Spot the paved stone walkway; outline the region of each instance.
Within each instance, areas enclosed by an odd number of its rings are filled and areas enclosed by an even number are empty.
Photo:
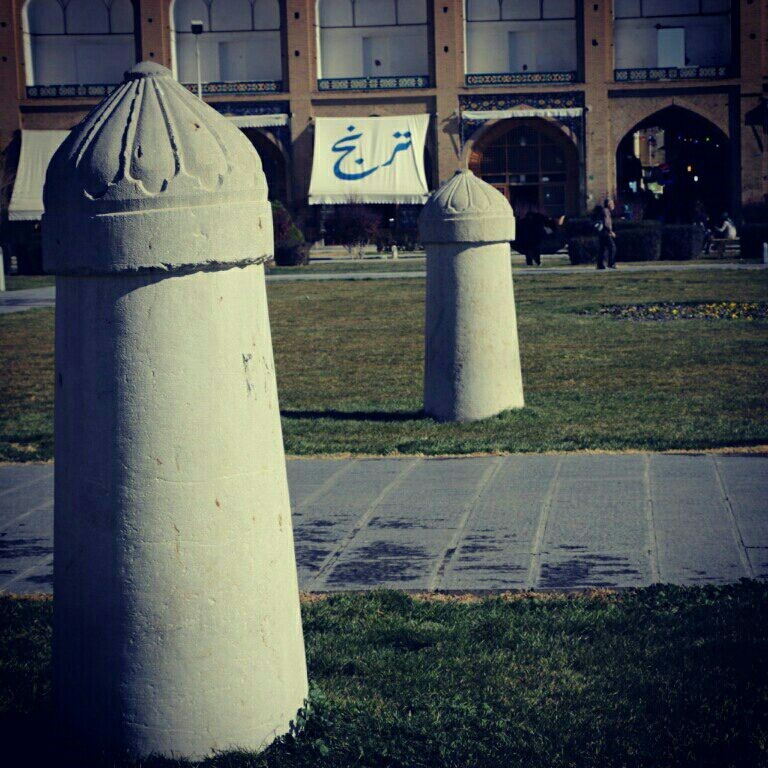
[[[267,282],[293,282],[308,281],[361,280],[424,279],[427,273],[422,269],[405,272],[326,272],[267,275]],[[55,290],[53,286],[14,291],[0,292],[0,315],[13,313],[30,309],[55,306]],[[764,270],[768,265],[759,263],[697,263],[693,264],[664,262],[647,264],[624,264],[619,266],[619,271],[631,273],[654,271],[737,270]],[[563,266],[543,268],[515,267],[514,276],[536,274],[540,275],[585,274],[595,271],[581,267]]]
[[[360,590],[381,587],[415,590],[473,591],[536,588],[632,587],[659,582],[690,584],[732,582],[744,577],[768,578],[768,457],[646,454],[601,455],[563,454],[443,459],[399,458],[343,460],[292,460],[288,462],[300,587],[306,591]],[[26,593],[52,590],[52,465],[7,465],[0,467],[0,591]]]

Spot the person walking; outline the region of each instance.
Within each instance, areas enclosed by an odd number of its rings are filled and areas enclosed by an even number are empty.
[[[616,269],[616,235],[613,228],[613,223],[612,214],[615,208],[614,201],[610,198],[606,198],[604,202],[598,218],[596,222],[596,227],[599,237],[599,244],[597,264],[597,269],[601,270],[606,268],[606,260],[608,269]]]

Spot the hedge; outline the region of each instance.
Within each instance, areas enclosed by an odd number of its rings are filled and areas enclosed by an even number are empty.
[[[665,260],[688,260],[695,259],[701,256],[706,231],[700,226],[689,224],[680,224],[678,225],[665,225],[662,229],[661,258]]]
[[[741,257],[747,259],[757,259],[762,260],[763,254],[763,243],[768,242],[768,222],[761,223],[747,223],[743,225],[740,233]]]
[[[661,256],[662,227],[656,222],[623,222],[617,221],[615,225],[617,253],[617,261],[627,262],[632,261],[645,261],[658,260]],[[599,236],[592,234],[579,234],[569,238],[568,243],[569,258],[572,264],[596,263],[599,251]],[[577,231],[582,231],[583,224],[579,223]]]

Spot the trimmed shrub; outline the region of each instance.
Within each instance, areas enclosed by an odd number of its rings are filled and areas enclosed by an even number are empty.
[[[309,260],[309,246],[305,241],[303,233],[293,221],[290,214],[283,204],[278,201],[272,201],[272,208],[275,245],[275,262],[281,266],[296,266],[306,264]]]
[[[680,224],[678,225],[665,225],[662,229],[661,256],[662,260],[688,260],[695,259],[701,256],[705,235],[703,227],[691,224]]]
[[[760,223],[745,223],[741,229],[740,236],[741,258],[750,259],[757,259],[761,260],[763,255],[763,243],[768,243],[768,222]]]
[[[617,236],[616,240],[617,250],[617,261],[627,262],[634,261],[652,261],[659,260],[661,256],[662,228],[657,222],[629,222],[617,221],[614,225]]]
[[[355,254],[358,258],[362,258],[364,249],[369,243],[377,241],[381,222],[381,216],[366,205],[352,201],[347,204],[335,206],[332,218],[329,223],[334,239],[348,250],[350,254]]]
[[[574,265],[583,264],[596,263],[599,250],[599,238],[596,236],[575,236],[568,239],[568,254],[570,263]]]

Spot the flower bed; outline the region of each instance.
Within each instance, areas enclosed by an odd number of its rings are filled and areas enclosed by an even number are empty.
[[[685,303],[665,302],[655,304],[615,305],[605,306],[596,311],[587,312],[584,314],[594,314],[639,322],[662,322],[693,319],[704,320],[768,320],[768,302],[727,302],[705,303]]]

